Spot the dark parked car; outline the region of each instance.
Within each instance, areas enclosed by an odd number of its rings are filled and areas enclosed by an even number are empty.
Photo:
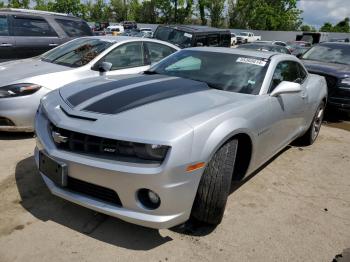
[[[121,21],[121,25],[124,27],[124,31],[125,30],[137,29],[137,23],[133,21],[124,21],[122,23]]]
[[[31,10],[15,9],[0,9],[0,63],[9,60],[27,58],[39,55],[53,48],[74,38],[84,36],[92,36],[92,31],[86,22],[73,16],[49,12]]]
[[[290,50],[288,48],[274,44],[264,43],[258,42],[260,43],[254,43],[241,45],[236,48],[244,49],[248,49],[262,51],[279,52],[277,53],[291,54]]]
[[[162,25],[157,28],[153,36],[155,39],[166,41],[176,45],[182,48],[201,46],[229,47],[231,46],[231,34],[230,30],[220,29],[204,26],[196,26],[190,25],[186,26],[184,25],[164,26]]]
[[[328,87],[328,105],[334,108],[343,109],[350,111],[350,43],[332,43],[328,42],[317,45],[308,50],[301,58],[309,72],[315,74],[325,76]]]

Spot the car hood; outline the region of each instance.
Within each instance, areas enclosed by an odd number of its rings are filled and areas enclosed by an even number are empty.
[[[27,59],[21,60],[11,61],[3,63],[0,63],[0,82],[2,86],[4,85],[21,82],[23,80],[27,80],[27,79],[47,74],[65,71],[69,70],[72,68],[51,63],[45,62],[37,58]]]
[[[309,60],[302,60],[302,61],[309,72],[324,75],[330,75],[339,78],[344,78],[350,76],[350,65],[332,63],[328,63],[319,61]]]
[[[119,136],[117,137],[137,137],[142,130],[143,137],[154,137],[155,132],[165,135],[164,140],[168,141],[180,134],[192,131],[195,125],[200,125],[214,117],[229,110],[236,110],[240,107],[249,104],[259,96],[255,96],[223,91],[209,88],[206,83],[181,78],[158,75],[131,75],[118,80],[107,78],[91,78],[87,80],[82,80],[68,85],[58,90],[61,101],[61,108],[64,113],[63,119],[58,117],[56,122],[60,122],[63,128],[68,123],[67,128],[71,129],[75,127],[79,130],[83,129],[90,130],[92,134],[96,129],[107,137]],[[74,122],[74,118],[92,120],[91,122],[78,120]],[[57,108],[56,102],[48,108]]]

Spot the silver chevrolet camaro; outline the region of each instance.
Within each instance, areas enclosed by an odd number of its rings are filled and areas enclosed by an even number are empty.
[[[85,37],[73,40],[46,53],[38,57],[27,59],[0,63],[0,131],[27,131],[32,132],[34,128],[34,121],[35,113],[42,97],[49,92],[77,80],[98,76],[99,74],[114,75],[134,74],[142,72],[149,69],[150,65],[155,63],[179,49],[176,45],[153,39],[128,37]]]
[[[232,180],[237,181],[250,175],[290,143],[296,140],[302,145],[311,145],[316,139],[320,129],[327,97],[326,81],[323,77],[309,74],[297,58],[291,55],[224,48],[208,48],[202,47],[182,50],[161,61],[143,74],[120,77],[101,77],[76,82],[52,92],[43,98],[36,116],[35,126],[37,137],[35,157],[41,176],[52,193],[67,200],[91,209],[143,226],[155,228],[167,228],[183,223],[191,217],[208,224],[219,224],[222,220]]]

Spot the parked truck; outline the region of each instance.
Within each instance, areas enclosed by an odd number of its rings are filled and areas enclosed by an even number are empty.
[[[261,40],[261,36],[255,36],[254,33],[250,32],[242,32],[238,34],[237,39],[237,43],[251,43],[256,41]]]

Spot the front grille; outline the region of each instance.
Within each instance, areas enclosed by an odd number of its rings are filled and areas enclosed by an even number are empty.
[[[67,181],[67,189],[71,190],[71,191],[80,193],[85,195],[90,196],[98,200],[102,200],[103,201],[108,202],[121,207],[123,205],[122,204],[118,195],[115,191],[104,187],[93,184],[80,180],[73,178],[68,176]]]
[[[15,126],[15,124],[10,120],[6,118],[2,117],[0,117],[0,126]]]
[[[134,145],[135,143],[105,138],[81,133],[57,127],[51,123],[51,129],[52,133],[56,133],[63,137],[64,141],[56,141],[53,139],[55,144],[59,149],[76,153],[88,155],[99,158],[115,160],[127,162],[148,163],[152,163],[152,161],[147,160],[143,160],[137,157],[134,151]]]

